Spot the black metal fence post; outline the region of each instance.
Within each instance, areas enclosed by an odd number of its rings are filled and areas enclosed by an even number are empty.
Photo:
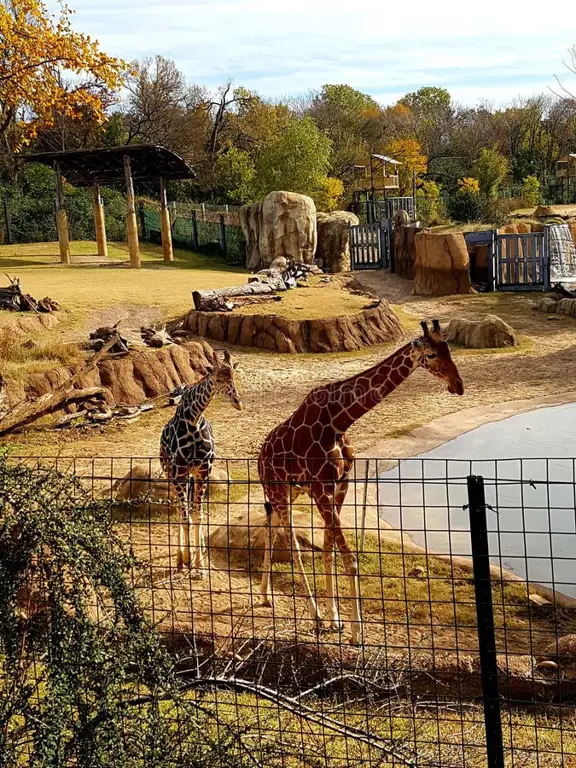
[[[3,201],[4,221],[5,225],[5,241],[7,245],[11,245],[13,241],[12,236],[11,222],[10,215],[9,206],[7,198],[4,198]]]
[[[142,240],[146,241],[146,221],[144,204],[141,199],[138,203],[138,211],[141,231],[140,235]]]
[[[478,634],[487,749],[487,768],[504,768],[504,752],[499,690],[490,567],[484,479],[474,475],[467,478],[471,538]]]
[[[220,220],[220,243],[223,253],[226,258],[227,255],[226,229],[225,216],[221,214],[219,218]]]
[[[196,210],[192,210],[192,246],[194,250],[198,250],[199,245],[198,230],[197,214]]]

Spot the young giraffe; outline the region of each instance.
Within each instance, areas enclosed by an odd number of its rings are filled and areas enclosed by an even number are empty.
[[[194,578],[203,579],[204,569],[202,504],[215,456],[215,447],[211,424],[204,414],[206,408],[217,393],[227,396],[237,410],[242,410],[243,406],[236,387],[234,374],[238,364],[233,365],[228,350],[223,350],[223,359],[219,359],[218,354],[214,353],[212,370],[200,381],[194,385],[178,388],[182,398],[174,415],[165,426],[162,433],[160,447],[160,460],[167,478],[174,486],[181,508],[179,531],[177,565],[178,569],[191,565],[191,553],[190,530],[192,517],[194,537]]]
[[[293,527],[292,502],[301,492],[306,492],[314,502],[324,521],[324,554],[329,629],[341,631],[343,625],[339,617],[335,594],[335,544],[341,553],[344,567],[349,578],[352,601],[351,642],[359,646],[363,641],[357,559],[347,542],[341,526],[340,513],[348,488],[348,478],[353,465],[354,452],[345,434],[351,425],[379,403],[420,366],[447,383],[449,393],[463,395],[463,384],[440,330],[439,322],[434,319],[432,332],[422,321],[423,335],[395,352],[384,361],[354,377],[314,389],[289,419],[275,428],[266,439],[260,451],[258,468],[265,495],[268,526],[261,590],[263,605],[272,607],[271,572],[271,554],[280,524],[289,535],[293,555],[305,586],[310,616],[319,632],[322,625],[319,611],[304,570],[298,543]]]

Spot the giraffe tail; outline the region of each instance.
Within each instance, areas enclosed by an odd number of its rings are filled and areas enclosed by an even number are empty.
[[[273,509],[272,505],[269,501],[265,501],[264,504],[268,520],[269,522],[271,518],[273,513]]]

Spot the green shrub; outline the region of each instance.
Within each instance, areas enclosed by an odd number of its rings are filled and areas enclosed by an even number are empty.
[[[528,175],[523,180],[521,195],[522,202],[525,207],[536,207],[540,201],[541,193],[541,187],[540,182],[536,176],[532,175]]]
[[[449,217],[457,222],[467,223],[480,220],[483,212],[483,204],[479,192],[466,188],[460,188],[448,197],[447,206]]]

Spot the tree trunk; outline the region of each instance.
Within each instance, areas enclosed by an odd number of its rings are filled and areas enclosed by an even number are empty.
[[[210,311],[214,304],[218,299],[224,300],[228,298],[243,296],[250,296],[270,294],[275,292],[274,288],[270,285],[265,283],[255,282],[240,286],[233,286],[228,288],[198,291],[193,291],[192,295],[194,307],[197,311]]]

